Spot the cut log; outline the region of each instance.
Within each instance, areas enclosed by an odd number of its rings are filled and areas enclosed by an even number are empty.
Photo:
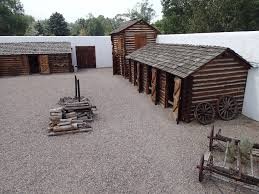
[[[72,118],[67,118],[69,119],[60,119],[60,122],[71,122],[72,120]]]
[[[67,107],[67,106],[63,109],[68,110],[82,110],[89,109],[90,111],[91,107],[92,106],[75,106]]]
[[[63,117],[57,116],[50,116],[50,120],[53,121],[58,121]]]
[[[50,136],[58,136],[68,134],[73,134],[77,133],[90,132],[93,130],[91,129],[76,129],[78,130],[68,131],[56,132],[52,132],[47,135]]]
[[[58,113],[62,112],[63,108],[64,107],[60,107],[58,108],[50,109],[50,112],[54,113]]]
[[[67,119],[70,118],[77,117],[77,116],[76,112],[69,112],[71,113],[66,113],[66,115],[65,115]]]
[[[54,116],[55,118],[55,116],[60,117],[62,117],[62,112],[59,113],[55,112],[50,112],[50,116]]]
[[[53,127],[53,131],[55,132],[62,131],[66,131],[73,130],[77,129],[77,125],[67,125],[63,126],[57,126]]]
[[[71,122],[61,122],[56,125],[61,126],[71,125]]]
[[[83,123],[85,121],[81,120],[71,120],[72,123]]]

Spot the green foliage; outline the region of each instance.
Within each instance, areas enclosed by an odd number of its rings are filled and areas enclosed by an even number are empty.
[[[29,26],[30,19],[29,17],[24,15],[24,12],[23,7],[19,0],[1,0],[0,3],[0,35],[24,35],[28,26]]]
[[[162,28],[165,33],[181,33],[204,32],[210,32],[233,31],[259,30],[259,0],[194,0],[162,0],[163,11]]]
[[[135,19],[142,19],[149,23],[150,23],[153,18],[155,17],[156,13],[154,9],[152,4],[150,4],[149,0],[142,0],[142,1],[137,3],[133,9],[129,10],[127,14],[124,15],[128,16],[128,18],[132,20]]]
[[[250,159],[250,153],[252,152],[253,144],[247,139],[241,139],[239,145],[241,159],[241,163],[247,163]],[[237,160],[237,146],[234,141],[231,141],[230,145],[229,143],[229,148],[227,157],[229,162],[232,163]]]
[[[68,27],[68,25],[66,21],[65,20],[65,19],[62,14],[55,12],[57,13],[52,14],[49,19],[48,24],[50,33],[56,36],[66,36],[70,34]]]

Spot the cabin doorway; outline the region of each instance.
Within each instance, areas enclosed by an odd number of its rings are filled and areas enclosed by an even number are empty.
[[[38,57],[37,55],[28,55],[28,60],[30,68],[30,74],[35,74],[40,73],[40,67]]]
[[[168,83],[167,87],[169,88],[167,88],[168,94],[168,106],[171,107],[173,106],[174,98],[174,87],[175,85],[174,80],[175,76],[171,74],[169,74],[168,77]]]

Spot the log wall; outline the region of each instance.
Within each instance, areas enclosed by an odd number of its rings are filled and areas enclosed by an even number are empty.
[[[129,78],[130,74],[131,66],[129,63],[129,61],[125,59],[125,56],[131,53],[136,50],[137,50],[137,48],[135,40],[135,35],[140,34],[145,35],[146,39],[146,43],[154,43],[156,42],[157,32],[156,30],[142,21],[139,22],[124,30],[117,34],[113,34],[111,37],[112,43],[113,65],[113,75],[117,74],[122,75],[126,78]]]
[[[62,73],[71,72],[73,68],[72,65],[71,58],[71,54],[56,54],[54,55],[48,55],[49,65],[51,74],[52,73]]]
[[[125,57],[125,53],[124,38],[124,34],[120,33],[121,34],[112,35],[111,38],[112,42],[112,46],[113,64],[113,73],[114,75],[118,74],[119,75],[124,75],[124,71]]]
[[[24,55],[11,55],[9,56],[0,56],[0,76],[12,76],[23,75],[27,75],[31,72],[30,71],[28,60],[26,56]]]
[[[145,23],[143,22],[139,22],[125,30],[125,55],[127,55],[138,49],[135,40],[135,35],[140,34],[145,35],[146,39],[146,44],[153,43],[155,43],[156,42],[157,32],[151,27]],[[129,78],[129,64],[126,60],[125,67],[125,72],[124,76],[127,78]]]
[[[146,43],[154,43],[156,42],[157,32],[151,27],[143,22],[139,22],[125,30],[125,48],[126,46],[125,52],[126,50],[125,54],[127,55],[131,53],[137,49],[136,47],[135,40],[135,35],[138,34],[145,34],[146,36]]]
[[[234,96],[238,103],[239,114],[242,110],[243,102],[246,84],[246,82],[249,66],[242,61],[233,54],[226,52],[224,54],[216,58],[209,63],[203,66],[200,70],[193,74],[193,80],[192,95],[191,97],[192,101],[191,105],[190,118],[193,119],[193,115],[195,108],[198,103],[205,102],[211,102],[216,109],[217,100],[223,95],[227,95]]]

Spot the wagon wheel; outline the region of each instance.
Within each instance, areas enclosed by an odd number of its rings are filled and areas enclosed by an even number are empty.
[[[209,124],[213,122],[215,117],[215,111],[212,105],[212,104],[206,102],[204,103],[199,103],[196,107],[194,112],[194,116],[197,121],[202,124],[205,125]]]
[[[199,182],[202,182],[204,177],[203,171],[204,169],[204,155],[203,153],[200,159],[199,168]]]
[[[214,133],[214,124],[211,129],[211,130],[209,138],[209,151],[212,151],[213,147],[213,143]]]
[[[222,96],[218,101],[217,109],[219,117],[223,120],[227,120],[226,121],[234,119],[237,115],[238,111],[238,106],[237,102],[234,97],[228,96]]]

